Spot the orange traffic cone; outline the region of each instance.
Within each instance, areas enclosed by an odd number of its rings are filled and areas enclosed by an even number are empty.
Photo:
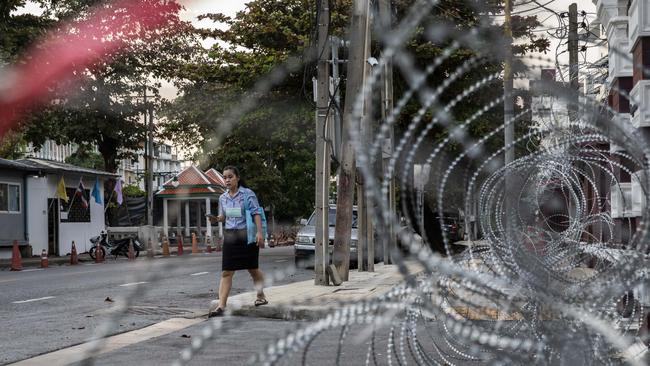
[[[191,237],[192,243],[192,254],[198,254],[199,252],[198,247],[197,238],[195,233],[192,233],[192,239]]]
[[[177,236],[177,255],[180,256],[183,254],[183,239],[182,234],[181,236]]]
[[[162,255],[165,256],[170,256],[170,251],[168,238],[165,236],[163,239]]]
[[[149,258],[153,258],[154,256],[154,251],[153,244],[151,238],[149,238],[147,244],[147,257]]]
[[[135,260],[135,255],[133,243],[133,239],[130,239],[129,243],[128,252],[128,260],[131,261]]]
[[[95,263],[100,263],[104,261],[104,258],[102,248],[99,242],[98,241],[96,245],[95,256]]]
[[[21,271],[22,269],[21,256],[17,240],[14,240],[13,243],[12,254],[11,267],[10,271]]]
[[[47,251],[44,249],[43,248],[41,255],[41,262],[40,264],[41,268],[48,268],[49,264],[48,256],[47,255]]]
[[[70,264],[73,265],[77,265],[78,263],[78,256],[75,243],[76,242],[72,241],[71,255],[70,260]]]
[[[213,250],[211,244],[211,238],[210,236],[206,236],[206,252],[208,253],[212,253]]]

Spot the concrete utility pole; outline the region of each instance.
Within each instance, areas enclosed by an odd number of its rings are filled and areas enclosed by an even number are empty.
[[[578,77],[579,73],[578,58],[578,23],[577,19],[578,15],[577,7],[577,3],[572,3],[569,7],[569,29],[568,40],[569,62],[569,72],[571,92],[576,92],[576,97],[569,101],[569,107],[568,109],[570,121],[575,123],[578,119],[578,103],[577,92],[579,88],[579,84]]]
[[[153,183],[154,171],[153,166],[154,144],[154,139],[153,135],[154,127],[154,115],[153,106],[150,108],[148,108],[149,116],[148,142],[149,148],[148,162],[148,166],[150,171],[150,175],[148,180],[147,203],[147,225],[154,226],[153,217]]]
[[[146,223],[149,227],[153,225],[153,189],[152,185],[153,173],[153,130],[154,132],[153,123],[153,108],[147,104],[147,84],[144,85],[143,104],[145,108],[144,121],[147,126],[147,136],[145,146],[145,190],[147,199],[146,201],[147,219]],[[167,236],[167,233],[163,234]]]
[[[512,0],[505,0],[505,18],[504,22],[506,47],[505,48],[504,82],[504,123],[508,122],[512,119],[514,114],[513,97],[513,76],[512,63],[513,59],[512,50],[512,43],[513,39],[512,32],[511,16],[512,6]],[[507,146],[513,143],[514,139],[514,122],[504,128],[505,145]],[[515,157],[514,148],[508,148],[505,152],[505,164],[507,165],[513,162]]]
[[[350,39],[349,56],[347,68],[346,98],[344,107],[341,158],[341,162],[337,194],[336,225],[333,262],[343,281],[349,280],[350,242],[352,219],[352,211],[356,169],[355,152],[350,140],[350,130],[359,128],[358,121],[353,120],[353,110],[356,99],[362,90],[363,83],[366,49],[365,45],[368,28],[369,0],[355,0],[353,4],[350,31]]]
[[[366,195],[366,186],[363,177],[359,176],[357,179],[357,194],[358,236],[357,250],[358,260],[358,271],[374,271],[374,242],[372,212],[369,208],[369,202]],[[371,23],[369,16],[366,22],[365,37],[363,46],[365,50],[363,59],[367,61],[363,63],[363,73],[364,81],[362,84],[362,89],[365,96],[361,121],[360,122],[360,141],[363,146],[369,146],[372,134],[372,124],[371,119],[372,113],[372,92],[367,93],[365,82],[370,76],[372,67],[375,63],[371,63],[370,55],[371,33],[370,29]]]
[[[392,60],[384,59],[382,74],[382,84],[383,84],[381,96],[382,100],[382,120],[385,121],[388,117],[393,109],[393,87]],[[379,0],[379,13],[381,29],[383,35],[389,33],[392,27],[391,16],[391,0]],[[389,238],[382,238],[384,264],[392,264],[392,259],[391,252],[394,248],[397,240],[395,228],[391,220],[388,227]],[[386,172],[393,150],[394,130],[391,126],[388,139],[384,143],[382,154],[383,171]],[[389,206],[391,217],[396,217],[395,188],[395,181],[394,177],[390,177],[388,197]]]
[[[319,1],[318,42],[314,55],[318,57],[317,72],[317,100],[316,123],[316,191],[315,204],[316,208],[315,257],[315,285],[329,285],[329,277],[327,271],[329,264],[329,193],[330,159],[325,138],[327,121],[331,116],[328,111],[330,105],[329,90],[329,67],[328,62],[330,48],[328,44],[329,12],[328,1]]]

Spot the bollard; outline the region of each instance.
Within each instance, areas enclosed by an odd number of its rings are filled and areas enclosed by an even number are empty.
[[[18,245],[18,244],[17,240],[14,240],[13,243],[12,255],[11,266],[11,271],[21,271],[22,269],[22,263],[21,259],[22,259]]]
[[[198,254],[199,252],[198,247],[197,238],[195,233],[192,233],[192,239],[191,237],[192,245],[192,250],[191,254]]]
[[[40,264],[41,268],[48,268],[49,266],[49,262],[47,254],[47,250],[43,249],[41,255],[41,262]]]
[[[213,250],[211,244],[211,238],[210,236],[206,236],[205,240],[206,252],[208,253],[212,253]]]
[[[168,238],[166,237],[167,236],[163,237],[163,246],[162,251],[163,251],[162,255],[165,256],[170,256],[170,251]]]
[[[153,243],[151,238],[149,238],[147,242],[147,257],[150,258],[154,258],[154,252]]]
[[[133,243],[133,239],[130,239],[129,241],[128,254],[128,260],[131,261],[135,260],[135,255]]]
[[[177,255],[180,256],[183,254],[183,239],[182,235],[178,236],[177,237]]]
[[[95,263],[100,263],[104,261],[104,258],[102,248],[99,241],[98,241],[96,245],[95,254]]]
[[[78,263],[78,256],[76,246],[74,241],[72,241],[71,255],[70,260],[70,265],[77,265]]]
[[[223,237],[218,237],[216,240],[215,246],[215,250],[216,252],[220,252],[222,251],[223,243]]]

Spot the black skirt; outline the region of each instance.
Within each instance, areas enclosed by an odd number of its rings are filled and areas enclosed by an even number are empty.
[[[255,269],[259,268],[259,247],[255,244],[247,244],[247,232],[246,228],[241,230],[224,230],[224,240],[222,260],[222,270],[232,271],[244,269]]]

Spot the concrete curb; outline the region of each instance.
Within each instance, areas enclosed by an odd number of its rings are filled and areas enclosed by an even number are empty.
[[[289,320],[316,320],[339,308],[341,304],[372,299],[382,296],[405,280],[396,265],[389,265],[377,264],[375,272],[363,272],[351,271],[348,281],[339,286],[318,286],[311,280],[266,288],[265,293],[270,304],[256,307],[253,304],[256,298],[256,292],[248,292],[230,297],[228,301],[228,309],[232,315]],[[410,275],[417,275],[423,272],[424,268],[414,263],[408,263],[408,267]]]

